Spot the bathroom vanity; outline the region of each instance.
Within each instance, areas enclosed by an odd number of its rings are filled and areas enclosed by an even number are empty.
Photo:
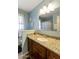
[[[60,59],[60,42],[59,38],[54,38],[43,35],[36,33],[38,34],[29,34],[27,38],[28,38],[28,48],[30,56],[31,59]]]

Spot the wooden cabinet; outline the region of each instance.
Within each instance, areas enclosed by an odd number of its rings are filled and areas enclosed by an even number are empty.
[[[49,50],[47,50],[47,59],[60,59],[60,56],[57,54]]]
[[[38,43],[28,38],[28,49],[30,54],[30,58],[33,59],[60,59],[59,55],[58,55],[55,53],[49,50]]]

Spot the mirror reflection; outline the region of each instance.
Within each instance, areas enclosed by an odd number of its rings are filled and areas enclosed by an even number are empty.
[[[41,30],[45,30],[54,31],[58,31],[59,33],[60,29],[60,8],[59,7],[54,9],[51,9],[51,6],[53,5],[49,4],[48,7],[48,9],[45,5],[41,10],[40,8],[40,13],[39,18],[40,26]],[[50,9],[49,7],[50,5]]]

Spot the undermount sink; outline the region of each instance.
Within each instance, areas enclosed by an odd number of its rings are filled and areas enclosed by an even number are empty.
[[[43,38],[37,38],[37,40],[44,42],[49,41],[47,39]]]

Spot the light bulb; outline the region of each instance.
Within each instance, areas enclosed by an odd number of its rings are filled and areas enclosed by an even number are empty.
[[[50,13],[50,10],[45,6],[44,5],[43,10],[45,13]]]
[[[49,3],[48,8],[48,10],[53,11],[54,11],[54,7],[56,6],[51,3]]]
[[[40,9],[40,15],[45,14],[45,11],[42,9]]]
[[[51,10],[47,9],[46,13],[50,13],[50,11]]]

